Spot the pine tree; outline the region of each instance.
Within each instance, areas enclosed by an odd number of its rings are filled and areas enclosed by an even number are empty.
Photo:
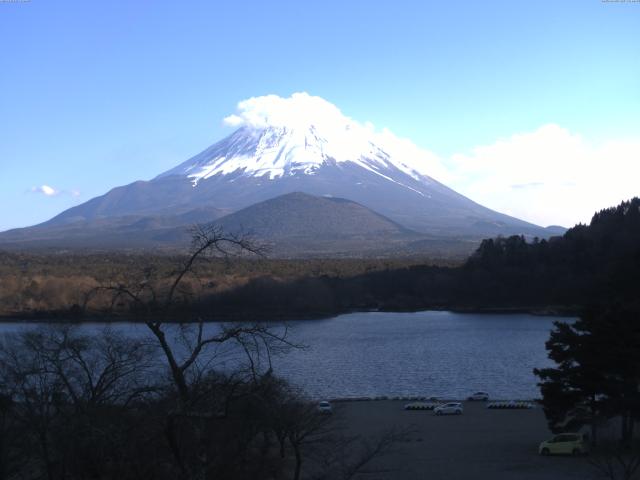
[[[583,315],[581,319],[572,324],[557,322],[546,345],[550,357],[558,366],[554,368],[535,369],[534,373],[539,376],[545,414],[552,431],[575,430],[587,424],[591,425],[594,442],[597,437],[596,426],[599,420],[616,417],[621,418],[621,438],[624,443],[629,443],[633,436],[633,425],[640,417],[640,316],[637,311],[618,306],[605,308],[592,308]]]

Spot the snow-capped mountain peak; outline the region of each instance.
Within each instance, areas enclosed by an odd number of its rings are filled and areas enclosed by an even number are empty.
[[[346,129],[341,136],[321,134],[314,125],[302,129],[281,126],[259,129],[248,127],[242,127],[228,137],[210,147],[177,167],[162,174],[158,178],[173,175],[188,176],[195,187],[201,181],[220,174],[225,175],[231,174],[252,177],[266,177],[272,180],[280,177],[298,175],[313,175],[324,165],[340,164],[346,162],[350,162],[398,184],[405,186],[403,182],[392,178],[392,170],[399,170],[417,180],[429,182],[429,178],[405,163],[392,158],[386,151],[367,136],[354,134],[354,129]]]
[[[384,150],[365,138],[359,138],[345,130],[344,138],[323,134],[314,125],[303,128],[281,126],[272,126],[261,129],[250,127],[244,127],[177,167],[162,175],[164,176],[172,174],[187,175],[196,184],[201,180],[219,174],[239,173],[246,176],[268,176],[271,180],[286,175],[305,174],[312,174],[323,165],[332,163],[353,162],[369,170],[375,171],[389,166],[389,157]]]
[[[301,93],[286,99],[270,96],[246,100],[238,105],[242,115],[233,115],[225,119],[226,123],[240,127],[234,133],[178,166],[159,176],[177,175],[188,176],[195,187],[202,181],[217,175],[260,177],[272,179],[296,175],[312,175],[325,165],[338,165],[349,162],[397,183],[403,184],[402,179],[393,179],[393,171],[401,171],[415,180],[429,182],[424,166],[416,165],[415,158],[389,153],[394,150],[392,145],[385,145],[382,136],[369,125],[363,125],[345,116],[333,105],[320,98]],[[275,106],[264,106],[265,102],[274,102]]]

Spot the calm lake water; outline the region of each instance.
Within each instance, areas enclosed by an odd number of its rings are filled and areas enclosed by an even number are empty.
[[[539,394],[532,368],[552,365],[547,358],[544,345],[555,320],[573,321],[567,318],[542,317],[523,314],[477,314],[428,311],[411,313],[368,312],[343,315],[328,319],[288,322],[289,338],[296,343],[306,345],[305,349],[296,349],[272,359],[275,372],[299,386],[312,397],[323,398],[366,396],[436,396],[448,398],[463,398],[476,390],[486,390],[495,398],[538,398]],[[221,351],[211,352],[213,363],[220,368],[238,361],[227,347]],[[128,335],[147,336],[144,325],[118,323],[110,328],[125,331]],[[0,334],[35,327],[34,324],[0,323]],[[104,324],[82,325],[83,330],[101,330]],[[206,328],[218,328],[215,323]]]

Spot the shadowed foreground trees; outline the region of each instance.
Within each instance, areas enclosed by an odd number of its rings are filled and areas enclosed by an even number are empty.
[[[3,438],[0,442],[0,458],[7,459],[5,466],[16,475],[27,476],[29,471],[39,472],[39,478],[80,478],[81,474],[94,476],[103,471],[117,473],[136,460],[127,446],[131,430],[137,427],[136,405],[151,398],[157,387],[148,381],[148,347],[140,341],[124,338],[107,330],[96,336],[78,336],[70,328],[64,328],[24,332],[21,336],[10,335],[3,339],[0,354],[0,394],[5,400]],[[10,431],[18,432],[18,436],[10,435]],[[8,474],[3,478],[16,478]]]
[[[62,326],[11,334],[3,339],[0,351],[0,479],[86,480],[91,479],[272,479],[351,478],[372,460],[384,454],[401,435],[392,431],[367,441],[345,435],[336,417],[319,414],[314,404],[268,370],[262,373],[250,368],[236,368],[224,371],[209,367],[187,377],[188,405],[184,404],[161,351],[147,336],[136,338],[125,337],[109,329],[85,335],[76,327]]]
[[[611,480],[632,480],[640,478],[640,442],[635,442],[634,444],[623,447],[609,444],[604,446],[589,459],[589,462],[598,474],[599,478]]]
[[[640,420],[640,314],[637,310],[619,306],[591,308],[574,324],[557,322],[548,342],[549,357],[558,364],[556,368],[536,369],[535,374],[539,376],[544,408],[550,427],[553,431],[569,431],[576,430],[587,424],[591,425],[593,441],[597,441],[597,425],[607,419],[618,418],[620,422],[620,439],[623,445],[630,445],[633,439],[635,423]]]

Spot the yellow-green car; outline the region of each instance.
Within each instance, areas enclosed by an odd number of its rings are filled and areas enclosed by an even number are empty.
[[[542,455],[563,454],[572,455],[583,455],[589,453],[589,447],[586,435],[581,433],[562,433],[564,434],[559,434],[549,440],[542,442],[539,447],[539,454]]]

